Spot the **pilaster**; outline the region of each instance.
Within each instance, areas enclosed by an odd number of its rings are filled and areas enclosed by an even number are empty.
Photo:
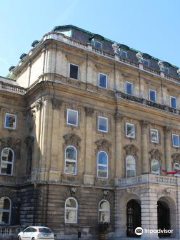
[[[142,148],[142,173],[145,174],[149,172],[149,168],[148,153],[148,122],[146,121],[142,121],[141,125],[142,129],[141,133],[142,145],[141,150]]]
[[[165,136],[164,142],[165,146],[164,145],[165,149],[165,161],[166,171],[171,171],[171,167],[172,169],[171,164],[171,135],[170,137],[171,128],[169,126],[165,126],[164,130],[165,132],[164,136]]]

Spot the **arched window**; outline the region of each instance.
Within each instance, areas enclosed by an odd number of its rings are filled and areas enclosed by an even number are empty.
[[[10,199],[6,197],[2,197],[0,200],[0,224],[2,225],[6,225],[10,224],[11,208],[11,203]]]
[[[110,222],[110,206],[108,201],[104,200],[102,200],[99,204],[99,221],[100,223],[105,222]]]
[[[174,171],[179,171],[178,173],[174,174],[174,176],[180,176],[180,165],[179,163],[174,163]]]
[[[97,177],[102,178],[108,178],[108,156],[106,152],[102,151],[101,150],[98,154],[97,165]]]
[[[136,175],[136,165],[135,158],[131,155],[130,155],[126,157],[126,177],[135,177]]]
[[[159,175],[160,173],[160,164],[158,160],[154,159],[152,160],[151,161],[151,173]]]
[[[1,174],[8,175],[12,175],[13,173],[13,168],[14,154],[13,150],[9,148],[4,148],[1,153]]]
[[[71,174],[75,175],[77,172],[77,152],[76,148],[72,146],[68,146],[65,151],[65,173],[67,174]]]
[[[71,197],[67,199],[65,203],[65,223],[77,223],[77,218],[78,208],[78,204],[75,198],[74,198]]]

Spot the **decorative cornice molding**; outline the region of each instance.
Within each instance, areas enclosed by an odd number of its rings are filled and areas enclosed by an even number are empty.
[[[65,141],[65,146],[70,145],[71,145],[79,149],[80,149],[80,143],[81,139],[77,134],[73,133],[70,133],[63,136],[63,137]]]
[[[150,160],[155,159],[160,161],[162,156],[162,153],[157,149],[153,149],[149,151],[150,156]]]

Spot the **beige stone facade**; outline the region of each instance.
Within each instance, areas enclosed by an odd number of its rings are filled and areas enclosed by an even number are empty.
[[[88,43],[68,37],[57,31],[53,31],[45,35],[42,39],[20,62],[11,72],[9,78],[0,78],[0,110],[1,114],[0,123],[1,170],[0,179],[1,183],[0,194],[1,200],[8,199],[10,205],[8,210],[9,218],[1,219],[1,234],[8,235],[27,225],[47,225],[53,229],[59,239],[75,237],[80,230],[83,238],[97,237],[98,231],[98,223],[102,215],[100,210],[101,202],[106,203],[108,207],[106,219],[109,223],[108,236],[120,237],[135,236],[134,228],[139,220],[143,229],[156,230],[160,227],[166,227],[173,230],[171,237],[180,238],[180,179],[178,174],[166,174],[177,170],[180,159],[179,143],[180,127],[180,93],[180,78],[165,73],[163,69],[156,70],[144,65],[141,58],[134,61],[122,58],[116,51],[112,53],[96,48]],[[11,126],[7,128],[5,119],[7,113],[16,116],[8,119],[16,121],[15,129]],[[106,75],[107,87],[99,86],[99,78],[100,74]],[[141,238],[154,239],[158,238],[158,233],[150,234],[144,232]],[[69,198],[76,203],[75,211],[65,206]],[[77,71],[77,79],[70,78],[71,63]],[[132,94],[126,94],[127,82],[134,88]],[[3,161],[7,153],[4,149],[12,150],[13,156]],[[140,209],[137,213],[127,213],[134,207],[136,203]],[[172,96],[176,99],[177,108],[170,106]],[[151,101],[150,90],[155,93],[156,101]],[[66,155],[69,146],[75,156]],[[160,218],[171,218],[161,225]]]

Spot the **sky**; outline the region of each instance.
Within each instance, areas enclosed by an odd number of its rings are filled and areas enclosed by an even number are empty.
[[[174,65],[180,68],[180,0],[89,0],[0,0],[0,76],[7,76],[9,72],[9,67],[13,65],[17,65],[20,57],[22,53],[27,53],[31,50],[31,45],[34,40],[41,40],[44,34],[49,32],[56,26],[71,24],[92,32],[97,33],[105,37],[128,46]]]

